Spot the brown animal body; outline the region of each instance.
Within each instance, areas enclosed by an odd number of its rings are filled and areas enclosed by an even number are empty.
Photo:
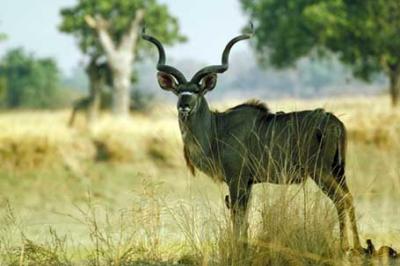
[[[229,189],[229,197],[225,197],[226,205],[230,208],[235,238],[245,240],[247,236],[247,208],[253,184],[265,182],[277,184],[300,184],[310,177],[336,206],[339,219],[340,237],[343,248],[347,249],[349,245],[347,233],[347,217],[349,218],[353,235],[353,244],[356,249],[362,249],[359,240],[352,197],[346,184],[345,173],[346,133],[344,125],[336,116],[321,109],[287,113],[271,113],[264,104],[257,101],[247,102],[222,112],[211,111],[205,97],[206,93],[214,89],[217,79],[217,73],[222,73],[227,70],[230,50],[235,43],[241,40],[248,39],[250,35],[245,34],[232,39],[227,45],[222,56],[222,64],[206,67],[199,71],[188,81],[180,71],[173,67],[165,64],[165,53],[161,43],[152,36],[142,34],[144,39],[156,45],[159,52],[158,71],[157,76],[160,87],[177,95],[178,99],[177,107],[179,115],[179,124],[184,145],[184,153],[187,164],[193,173],[196,168],[216,180],[225,182]]]

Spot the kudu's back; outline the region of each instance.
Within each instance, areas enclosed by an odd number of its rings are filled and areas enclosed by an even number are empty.
[[[261,105],[248,105],[244,104],[233,108],[222,114],[217,118],[218,150],[221,166],[226,174],[243,175],[251,178],[252,183],[264,182],[279,183],[299,183],[309,176],[315,179],[327,175],[335,174],[339,177],[339,173],[344,167],[345,142],[346,134],[344,125],[338,118],[322,109],[298,112],[273,114]],[[234,164],[237,169],[231,169]],[[232,171],[238,173],[227,173]]]

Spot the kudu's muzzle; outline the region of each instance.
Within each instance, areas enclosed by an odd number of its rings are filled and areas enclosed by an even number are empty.
[[[193,112],[196,107],[196,96],[194,93],[185,91],[180,93],[179,92],[179,96],[177,106],[179,116],[185,119]]]

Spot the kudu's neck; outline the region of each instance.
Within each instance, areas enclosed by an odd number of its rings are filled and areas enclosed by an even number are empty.
[[[200,102],[199,106],[195,113],[194,113],[186,119],[179,118],[179,123],[182,136],[184,143],[193,141],[199,144],[204,147],[205,145],[209,146],[209,140],[211,139],[211,135],[213,131],[213,115],[214,115],[212,111],[210,111],[208,104],[205,98],[203,96]]]

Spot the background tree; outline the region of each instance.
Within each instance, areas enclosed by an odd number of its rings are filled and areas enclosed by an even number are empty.
[[[0,33],[0,42],[5,40],[7,38],[6,34],[2,33]]]
[[[3,105],[5,100],[6,92],[6,81],[5,77],[0,76],[0,105]],[[7,38],[6,34],[0,32],[0,44],[3,41]],[[0,66],[1,68],[1,64]]]
[[[38,59],[19,48],[11,50],[5,54],[1,61],[0,70],[0,83],[2,88],[0,100],[1,107],[12,108],[24,107],[29,108],[54,108],[58,106],[62,100],[62,94],[59,88],[60,87],[59,70],[54,60],[50,58],[42,58]]]
[[[397,105],[400,99],[400,0],[336,0],[332,1],[324,0],[309,1],[305,0],[241,0],[243,9],[249,14],[256,27],[256,42],[255,46],[262,63],[269,63],[278,67],[285,67],[293,65],[300,58],[311,55],[324,56],[329,51],[336,53],[342,62],[351,66],[355,76],[368,81],[377,73],[384,72],[390,81],[390,91],[393,105]]]
[[[7,35],[4,33],[0,32],[0,42],[5,41],[3,40],[7,39]]]
[[[61,11],[63,21],[60,27],[61,31],[73,34],[78,40],[81,50],[91,58],[105,55],[112,73],[113,93],[113,110],[116,115],[127,115],[129,110],[129,93],[132,70],[138,52],[144,51],[142,45],[138,43],[141,23],[145,20],[146,26],[151,32],[162,40],[165,44],[171,44],[175,41],[183,41],[184,37],[179,32],[179,28],[177,19],[169,14],[167,6],[162,4],[158,4],[156,0],[80,0],[77,5],[71,8],[66,8]]]

